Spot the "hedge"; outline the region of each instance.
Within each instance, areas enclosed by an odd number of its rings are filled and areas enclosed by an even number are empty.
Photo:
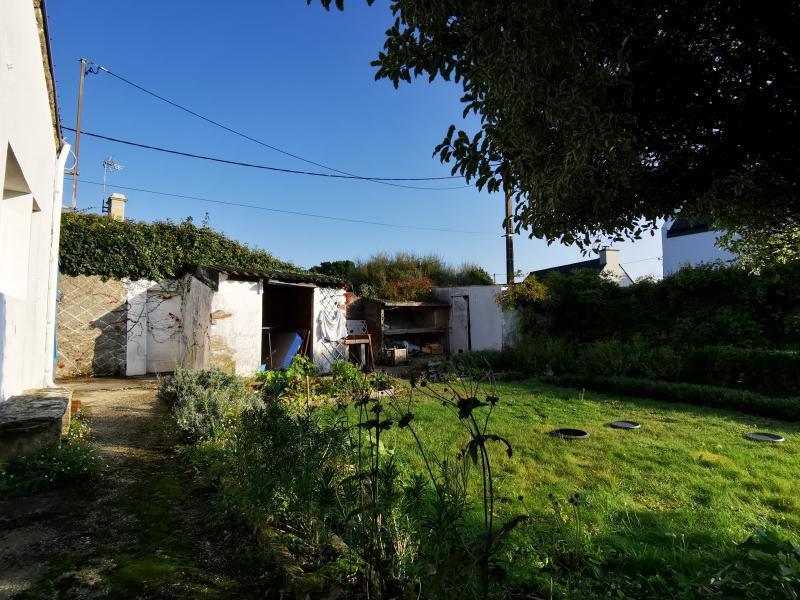
[[[800,421],[800,397],[788,398],[774,398],[747,391],[685,383],[676,383],[624,377],[594,377],[575,375],[564,375],[540,378],[546,382],[565,387],[584,388],[600,392],[629,396],[644,397],[662,401],[683,403],[735,410],[751,414],[791,421]]]
[[[180,277],[200,265],[239,267],[243,269],[284,270],[299,270],[294,265],[278,260],[266,251],[251,248],[205,226],[197,228],[190,219],[177,224],[169,221],[147,223],[128,220],[119,221],[93,214],[64,213],[62,217],[60,252],[60,270],[65,275],[97,275],[108,278],[122,278],[159,280]]]
[[[589,270],[577,270],[568,274],[550,273],[539,282],[533,279],[526,285],[515,286],[506,296],[508,302],[520,310],[525,334],[535,337],[542,336],[577,343],[599,342],[615,339],[623,340],[638,336],[646,339],[653,345],[667,345],[680,350],[716,345],[761,348],[800,349],[800,261],[767,269],[756,276],[741,269],[711,265],[683,269],[660,281],[642,280],[623,288]]]

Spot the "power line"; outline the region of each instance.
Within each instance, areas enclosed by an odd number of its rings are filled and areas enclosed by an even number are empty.
[[[462,178],[458,176],[454,176],[434,178],[382,178],[358,176],[352,173],[346,172],[287,151],[258,139],[243,132],[225,125],[213,119],[188,108],[113,72],[105,66],[92,63],[88,70],[93,73],[103,72],[135,88],[144,93],[221,129],[274,151],[309,164],[355,179],[360,179],[382,184],[413,189],[433,189],[431,188],[418,188],[393,182],[399,181],[445,179],[451,179]]]
[[[626,261],[621,265],[632,264],[648,261],[655,260],[661,261],[663,257],[648,257],[650,258],[645,258],[632,261]]]
[[[82,135],[126,145],[191,158],[250,168],[254,168],[276,172],[321,177],[339,179],[379,181],[379,179],[348,175],[297,170],[232,160],[191,153],[112,137],[82,130]],[[440,176],[431,178],[386,178],[385,181],[430,181],[442,179]],[[434,188],[411,186],[403,186],[414,189],[438,191],[460,189],[466,186]],[[75,132],[74,128],[62,126],[65,130]]]
[[[126,186],[114,185],[114,188],[156,195],[218,204],[259,210],[306,217],[338,221],[361,224],[405,229],[479,235],[496,235],[496,234],[484,231],[475,231],[440,228],[419,226],[372,221],[356,219],[281,209],[262,206],[201,197]],[[102,182],[80,179],[79,182],[93,185],[102,186]]]

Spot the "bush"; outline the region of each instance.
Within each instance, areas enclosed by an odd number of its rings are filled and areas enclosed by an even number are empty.
[[[169,407],[178,429],[187,441],[218,438],[224,434],[244,408],[253,405],[255,398],[247,389],[243,380],[236,376],[217,369],[198,371],[179,368],[173,374],[161,380],[158,398]]]
[[[358,366],[352,363],[345,361],[335,361],[331,367],[331,376],[322,380],[319,390],[322,393],[330,397],[345,401],[350,398],[357,398],[362,397],[369,393],[371,386],[366,376]]]
[[[736,410],[766,417],[795,421],[800,420],[800,398],[774,398],[747,391],[685,383],[666,382],[626,377],[616,377],[569,375],[548,377],[546,380],[560,386],[591,389],[599,392],[637,397],[645,397],[668,402],[676,402]]]
[[[87,484],[99,476],[101,469],[101,462],[99,453],[95,447],[86,441],[87,427],[81,416],[77,415],[72,420],[68,432],[59,445],[47,448],[36,455],[18,458],[8,463],[0,473],[0,497],[8,497],[22,495],[50,489]]]
[[[623,288],[588,270],[576,270],[567,275],[551,272],[540,281],[530,277],[502,299],[504,305],[520,309],[522,329],[529,336],[563,339],[573,343],[591,343],[615,339],[626,340],[637,336],[647,340],[652,346],[665,345],[680,349],[714,345],[762,348],[797,348],[800,329],[800,262],[764,270],[760,275],[750,274],[741,269],[711,265],[683,269],[660,281],[644,280]]]
[[[162,221],[147,223],[129,220],[119,221],[96,215],[65,212],[62,217],[60,248],[60,271],[67,275],[99,275],[105,277],[159,280],[179,277],[200,265],[214,265],[247,269],[281,270],[299,270],[294,265],[278,260],[266,251],[249,247],[205,226],[196,227],[189,218],[181,223]]]
[[[793,396],[800,395],[800,352],[790,352],[756,349],[745,349],[727,346],[705,347],[689,352],[684,358],[682,367],[677,378],[682,381],[745,389],[772,396]]]

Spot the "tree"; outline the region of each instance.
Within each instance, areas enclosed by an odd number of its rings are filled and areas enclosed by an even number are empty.
[[[310,268],[309,271],[315,273],[336,277],[348,281],[352,281],[352,276],[356,266],[354,262],[350,260],[339,260],[337,261],[323,261],[318,265]]]
[[[420,76],[453,80],[463,86],[464,115],[473,112],[480,117],[480,130],[471,134],[451,126],[435,153],[480,189],[511,192],[516,199],[515,228],[546,240],[590,246],[610,238],[633,239],[655,229],[657,220],[677,213],[707,217],[743,237],[782,228],[784,222],[800,214],[798,195],[800,147],[799,4],[786,0],[771,2],[708,0],[395,0],[391,6],[396,19],[375,62],[377,79],[388,79],[396,86]]]

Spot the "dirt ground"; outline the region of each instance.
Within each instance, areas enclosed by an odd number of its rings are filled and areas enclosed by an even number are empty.
[[[264,597],[270,595],[265,573],[253,552],[211,506],[213,495],[193,482],[192,472],[175,453],[164,407],[156,399],[157,381],[150,379],[101,379],[67,382],[62,385],[72,388],[90,427],[90,439],[100,450],[105,466],[101,479],[79,489],[45,492],[0,502],[0,598],[223,598]]]

